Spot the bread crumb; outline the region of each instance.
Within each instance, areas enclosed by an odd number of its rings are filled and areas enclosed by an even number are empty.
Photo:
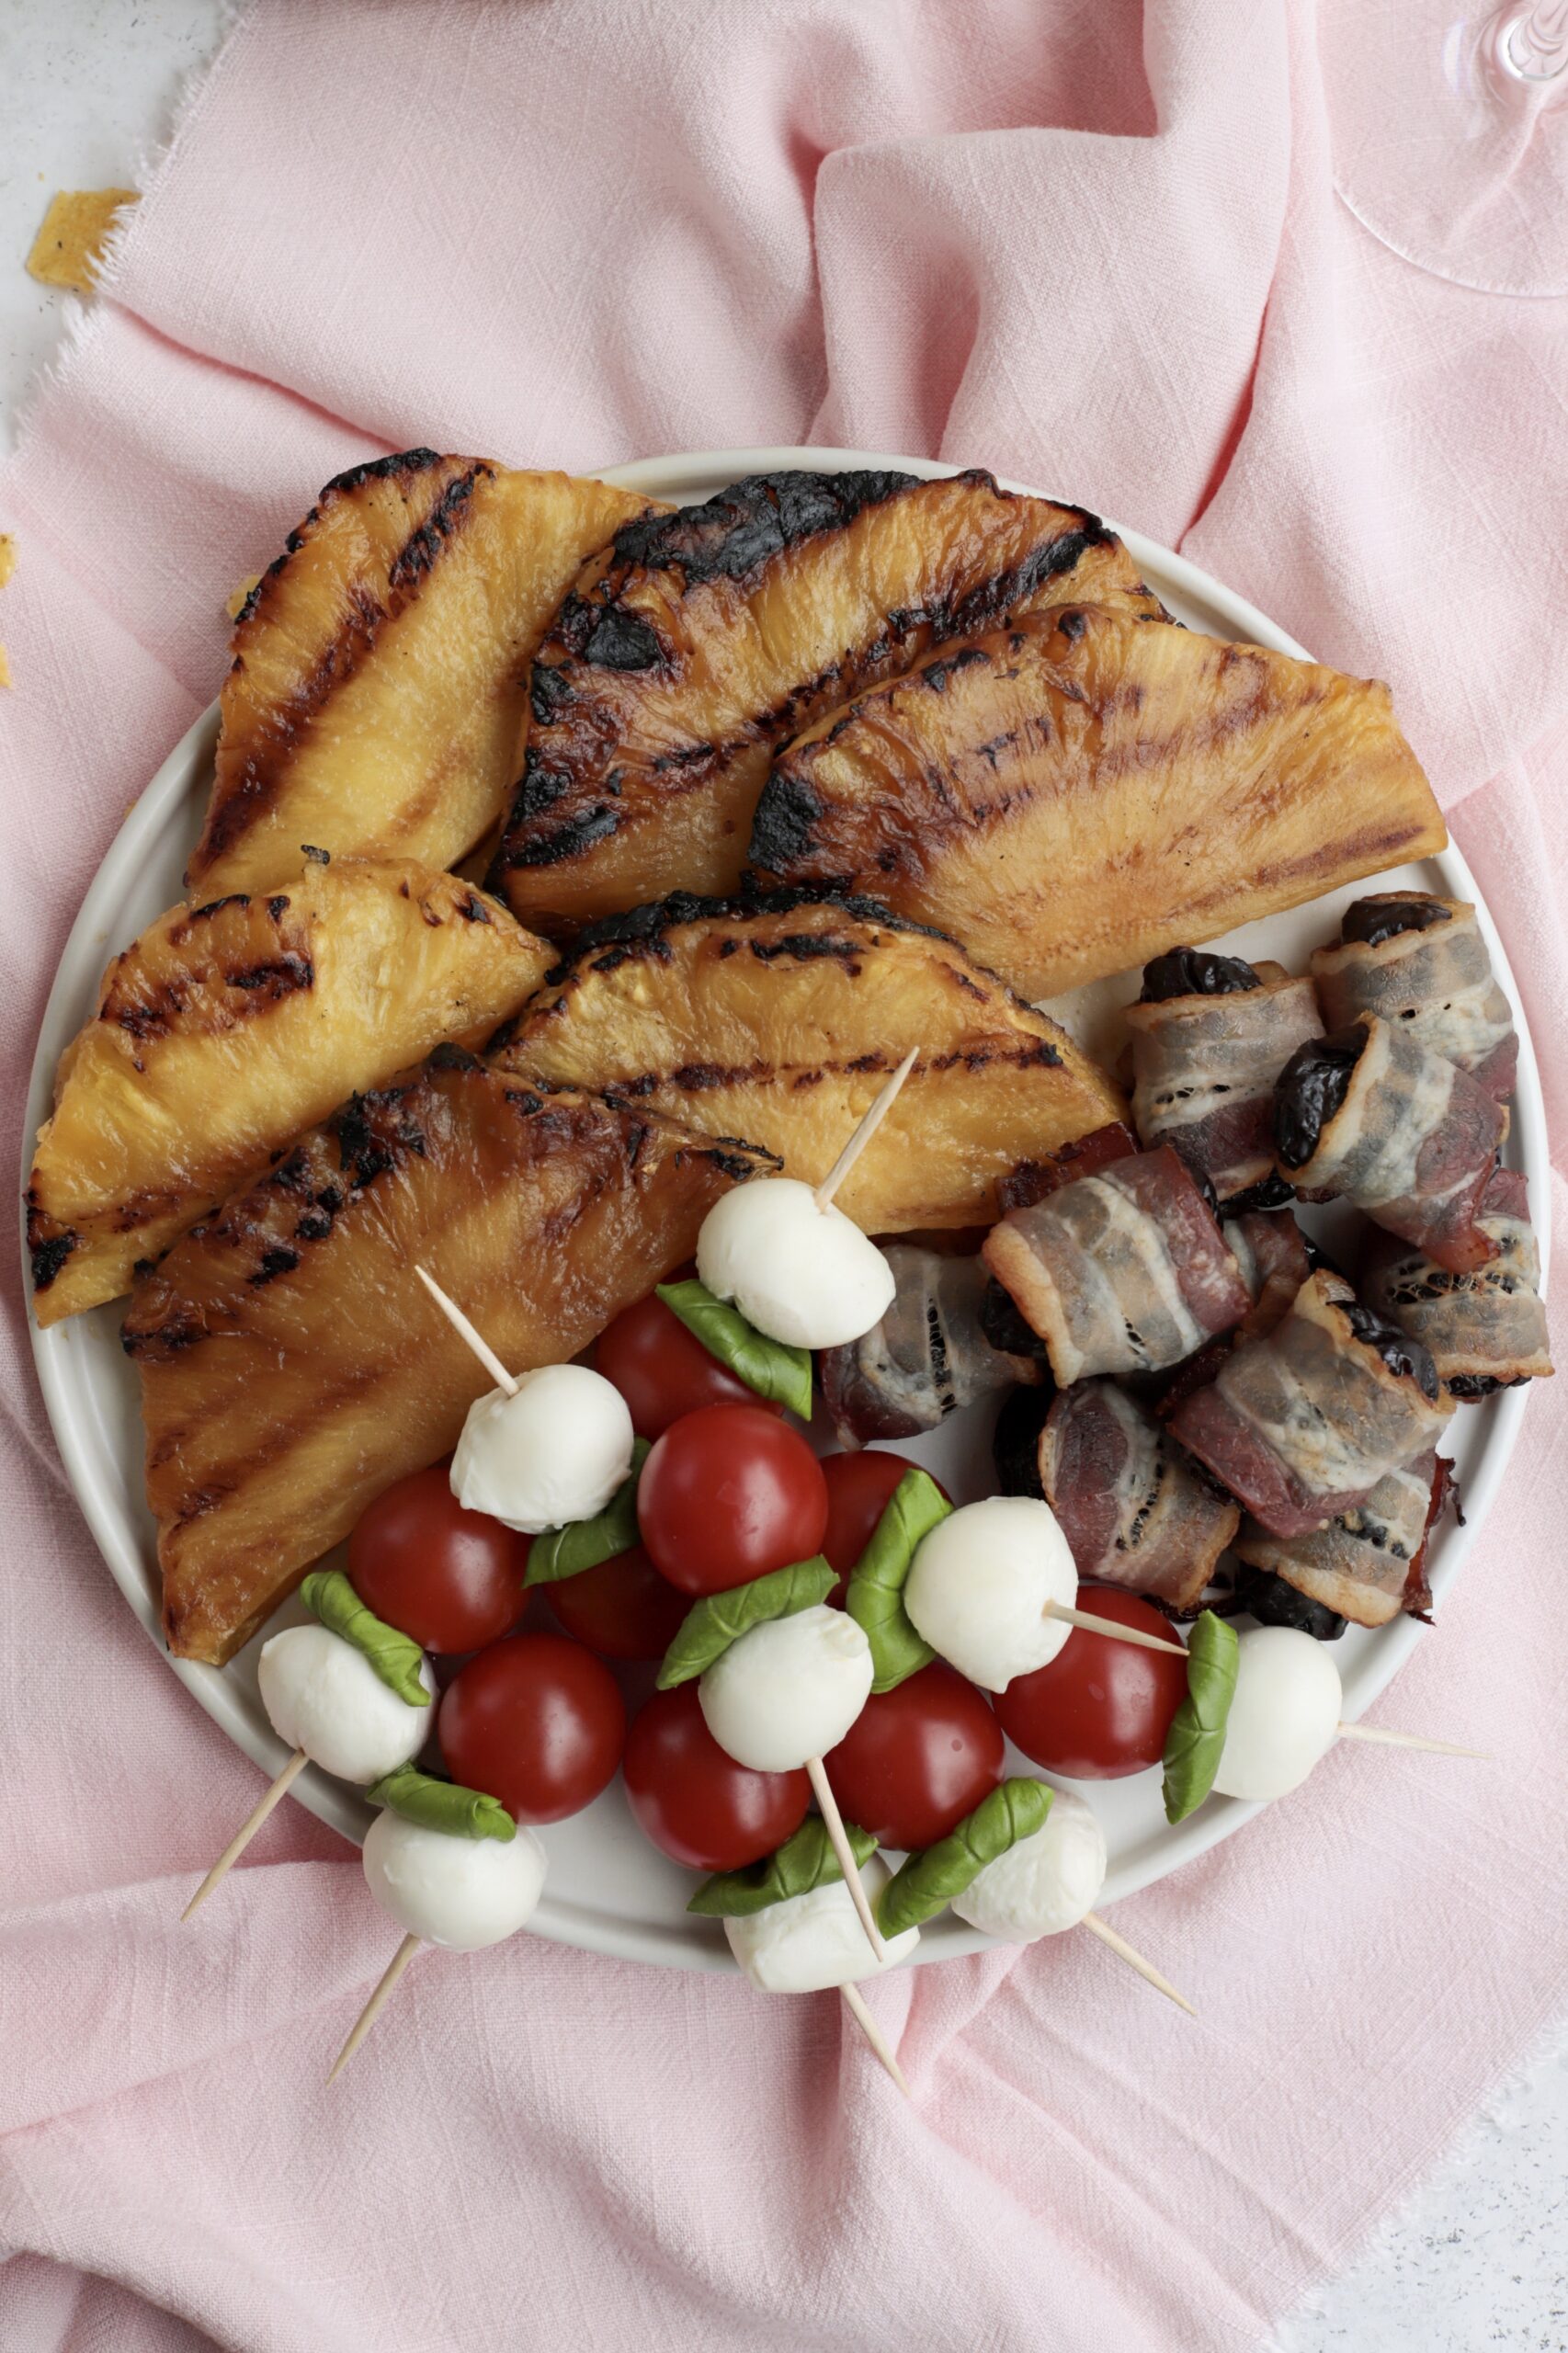
[[[38,281],[86,294],[96,290],[96,267],[122,210],[139,200],[138,192],[125,188],[91,191],[61,191],[52,198],[25,267]]]
[[[259,584],[262,575],[258,574],[249,576],[233,590],[226,601],[226,609],[231,620],[237,621],[251,595]],[[0,571],[0,581],[5,575]]]

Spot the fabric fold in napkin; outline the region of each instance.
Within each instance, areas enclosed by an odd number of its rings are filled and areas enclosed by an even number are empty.
[[[1558,461],[1564,306],[1470,294],[1410,269],[1338,205],[1310,9],[1191,0],[907,0],[879,11],[848,0],[535,1],[263,0],[241,19],[124,233],[98,301],[0,474],[0,525],[20,547],[2,620],[17,685],[0,699],[1,936],[9,1165],[43,999],[75,911],[125,810],[222,677],[228,593],[268,561],[323,480],[367,454],[414,443],[579,470],[665,450],[818,440],[987,464],[1177,545],[1340,666],[1385,677],[1509,943],[1560,1143],[1568,1098],[1563,880],[1568,803],[1568,484]],[[1241,2348],[1366,2230],[1568,1996],[1568,1800],[1559,1563],[1568,1376],[1541,1385],[1469,1572],[1376,1716],[1494,1752],[1493,1767],[1342,1746],[1293,1799],[1115,1916],[1201,2010],[1187,2021],[1084,1936],[899,1976],[869,1989],[916,2094],[903,2105],[831,1997],[765,2002],[736,1981],[634,1968],[523,1938],[482,1956],[424,1956],[330,2097],[324,2070],[392,1947],[350,1854],[301,1809],[285,1806],[198,1923],[177,1925],[183,1896],[258,1793],[258,1778],[163,1665],[114,1591],[63,1479],[28,1361],[26,1304],[14,1259],[5,1285],[5,1576],[0,1579],[0,2344],[164,2353],[210,2341],[254,2353],[415,2353],[566,2341],[640,2353],[995,2348]]]

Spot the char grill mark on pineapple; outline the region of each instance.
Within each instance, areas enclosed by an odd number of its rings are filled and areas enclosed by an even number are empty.
[[[301,526],[289,535],[285,553],[263,575],[241,613],[233,669],[244,669],[243,625],[264,610],[268,586],[283,573],[332,499],[348,496],[370,482],[395,483],[410,502],[411,517],[418,512],[413,498],[443,466],[449,471],[427,512],[411,522],[405,538],[387,566],[385,587],[379,597],[359,581],[353,584],[335,636],[321,652],[285,705],[272,711],[259,743],[252,744],[226,798],[213,801],[201,847],[208,862],[230,851],[281,791],[302,737],[323,721],[332,700],[373,652],[380,631],[416,596],[463,527],[477,480],[493,478],[494,470],[483,461],[440,458],[421,449],[352,470],[329,483]]]
[[[138,1284],[122,1338],[142,1382],[150,1501],[158,1521],[166,1632],[176,1654],[222,1663],[390,1482],[449,1451],[487,1376],[413,1281],[416,1263],[482,1317],[495,1349],[518,1370],[575,1356],[608,1321],[691,1254],[703,1216],[731,1183],[777,1167],[768,1156],[733,1142],[722,1148],[666,1120],[581,1093],[520,1085],[460,1050],[441,1051],[412,1076],[358,1096],[301,1139],[275,1170],[185,1236]]]
[[[1261,649],[1227,644],[1101,605],[1073,603],[988,631],[917,669],[873,685],[778,753],[756,808],[748,850],[753,867],[770,881],[877,891],[898,911],[950,930],[1028,999],[1041,998],[1281,908],[1380,867],[1439,847],[1447,835],[1426,779],[1394,723],[1385,688]]]
[[[623,527],[567,597],[533,666],[529,737],[491,881],[540,928],[567,938],[612,907],[683,883],[723,891],[741,880],[745,836],[771,750],[872,680],[905,670],[928,651],[1064,593],[1063,583],[1153,618],[1162,612],[1115,536],[1093,515],[1000,491],[990,475],[976,472],[930,483],[893,473],[754,476],[704,505]]]

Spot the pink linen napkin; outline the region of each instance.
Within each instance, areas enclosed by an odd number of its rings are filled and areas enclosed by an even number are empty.
[[[260,0],[232,37],[126,237],[111,281],[0,481],[23,561],[0,612],[18,685],[0,704],[0,953],[10,1154],[33,1040],[60,945],[125,808],[222,677],[224,594],[268,559],[321,481],[368,450],[417,442],[578,468],[665,449],[813,439],[974,460],[1092,504],[1196,555],[1332,661],[1386,677],[1507,937],[1562,1136],[1568,836],[1568,492],[1559,454],[1565,305],[1466,294],[1407,268],[1339,207],[1308,8],[1187,0],[915,0],[872,11],[847,0],[532,1]],[[1490,1770],[1336,1750],[1298,1796],[1117,1916],[1201,2006],[1194,2027],[1081,1938],[901,1975],[872,1991],[916,2092],[901,2103],[830,1999],[765,2002],[738,1983],[610,1963],[524,1938],[473,1959],[426,1958],[330,2097],[320,2078],[390,1948],[351,1853],[299,1808],[284,1808],[197,1929],[176,1926],[191,1881],[255,1799],[257,1778],[162,1666],[113,1590],[66,1489],[28,1361],[25,1302],[14,1267],[6,1283],[0,1771],[0,2345],[162,2353],[210,2340],[251,2353],[410,2353],[569,2343],[646,2352],[1240,2347],[1349,2247],[1568,1996],[1568,1792],[1559,1561],[1568,1380],[1543,1384],[1472,1569],[1378,1715],[1496,1751]]]

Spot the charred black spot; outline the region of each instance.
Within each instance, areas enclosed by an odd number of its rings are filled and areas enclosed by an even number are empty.
[[[720,578],[741,579],[791,547],[819,534],[846,529],[861,512],[918,486],[915,478],[900,472],[867,471],[831,474],[790,472],[745,477],[709,500],[665,515],[642,517],[620,527],[612,544],[616,565],[653,570],[678,567],[687,585]]]
[[[309,861],[329,866],[331,860],[331,852],[318,846],[308,844],[301,845],[303,857]]]
[[[189,911],[185,920],[187,925],[210,919],[231,905],[245,906],[249,904],[249,893],[236,892],[199,905]]]
[[[291,994],[311,988],[314,980],[313,965],[311,960],[296,954],[290,954],[228,975],[229,985],[248,992],[265,992],[275,999],[280,999]]]
[[[1289,1168],[1304,1167],[1316,1151],[1323,1131],[1344,1106],[1355,1067],[1367,1042],[1368,1031],[1358,1025],[1333,1035],[1304,1042],[1290,1057],[1276,1084],[1273,1120],[1274,1139],[1280,1161]]]
[[[82,1238],[74,1230],[67,1229],[40,1240],[29,1242],[29,1257],[34,1290],[46,1290],[56,1279]]]
[[[437,1044],[427,1058],[427,1067],[434,1071],[472,1072],[483,1067],[477,1057],[468,1050],[448,1040]]]
[[[1187,947],[1178,947],[1154,959],[1145,965],[1140,1003],[1165,1002],[1187,995],[1211,995],[1254,991],[1263,986],[1258,974],[1248,961]]]
[[[645,1122],[634,1121],[628,1130],[625,1138],[625,1151],[628,1167],[633,1169],[637,1166],[642,1152],[653,1132]]]
[[[536,663],[532,669],[529,698],[531,716],[537,724],[545,725],[551,723],[562,706],[574,699],[574,691],[563,665]]]
[[[545,1097],[530,1089],[505,1089],[505,1100],[524,1117],[534,1117],[542,1112],[545,1107]]]
[[[1057,626],[1060,633],[1070,642],[1075,642],[1082,639],[1087,626],[1085,615],[1082,609],[1071,607],[1058,616]]]
[[[491,476],[492,469],[477,463],[448,484],[426,519],[408,537],[388,570],[388,593],[394,597],[416,585],[435,568],[449,539],[461,524],[476,482]]]
[[[272,1189],[288,1194],[308,1192],[310,1188],[311,1172],[305,1154],[301,1148],[297,1147],[286,1154],[281,1153],[274,1155],[274,1166],[269,1181]]]
[[[620,820],[615,808],[601,803],[583,814],[515,849],[504,847],[497,858],[497,870],[512,867],[538,868],[550,866],[582,854],[594,844],[616,833]]]
[[[271,897],[267,901],[267,910],[270,918],[275,921],[278,920],[287,910],[290,904],[290,901],[287,896],[278,894]]]
[[[256,1268],[246,1279],[251,1287],[261,1287],[297,1267],[301,1260],[300,1252],[286,1245],[273,1245],[264,1250]]]
[[[483,899],[471,891],[465,898],[457,902],[457,912],[465,920],[472,924],[490,925],[493,919]]]
[[[1400,934],[1423,931],[1451,919],[1451,910],[1438,900],[1424,893],[1374,895],[1356,902],[1346,911],[1341,926],[1341,942],[1375,946]]]
[[[781,1165],[773,1154],[751,1155],[749,1147],[737,1152],[726,1151],[718,1141],[709,1150],[707,1156],[722,1172],[736,1182],[743,1182],[758,1173],[759,1160],[768,1163],[776,1168]]]
[[[682,1065],[670,1074],[671,1084],[687,1091],[705,1091],[734,1083],[750,1074],[712,1063],[693,1063]]]
[[[120,1009],[115,1017],[119,1026],[140,1042],[165,1033],[168,1026],[165,1016],[154,1007],[143,1006],[129,1006]]]
[[[663,657],[659,638],[645,618],[612,603],[600,608],[583,647],[583,658],[592,665],[621,672],[639,672],[658,666]]]
[[[809,854],[813,824],[823,813],[823,801],[812,787],[795,776],[780,772],[769,777],[759,799],[753,824],[748,854],[754,865],[779,872]]]
[[[750,941],[750,954],[766,964],[784,956],[804,961],[818,959],[836,960],[848,964],[856,962],[864,950],[864,943],[836,938],[829,935],[801,933],[787,935],[772,942]]]
[[[154,1361],[165,1360],[186,1348],[197,1344],[208,1336],[205,1325],[191,1314],[177,1318],[173,1317],[146,1331],[135,1331],[128,1325],[121,1331],[121,1345],[125,1353],[133,1359],[144,1357]]]
[[[426,447],[417,447],[401,453],[393,453],[376,460],[367,461],[335,477],[323,486],[320,496],[323,500],[336,493],[351,493],[369,482],[381,480],[411,479],[440,464],[442,460],[438,453]]]
[[[943,932],[893,915],[883,904],[870,897],[812,885],[757,891],[724,897],[678,892],[595,921],[580,933],[574,952],[549,978],[552,983],[599,949],[619,944],[656,949],[662,934],[699,921],[741,921],[825,905],[845,915],[894,931],[929,938],[955,946]]]
[[[337,1187],[330,1185],[320,1189],[315,1196],[317,1206],[330,1217],[335,1217],[343,1205],[343,1195]]]
[[[334,1218],[321,1208],[312,1208],[302,1214],[294,1227],[295,1238],[308,1243],[321,1240],[329,1236],[333,1229]]]
[[[951,676],[977,664],[987,665],[991,657],[984,648],[969,645],[925,665],[917,674],[917,682],[934,692],[944,694]]]

